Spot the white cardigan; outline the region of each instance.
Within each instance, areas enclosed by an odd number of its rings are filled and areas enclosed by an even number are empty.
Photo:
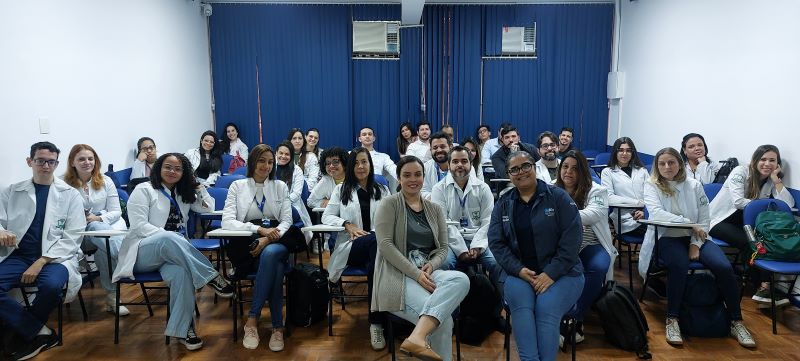
[[[451,174],[447,175],[445,179],[434,186],[431,195],[431,201],[441,206],[447,220],[460,221],[462,214],[462,208],[459,200],[455,199],[457,197],[462,199],[466,197],[465,205],[468,223],[468,227],[478,229],[472,234],[462,235],[458,226],[448,225],[448,237],[449,245],[454,254],[458,256],[472,248],[478,248],[482,251],[488,249],[488,230],[494,205],[494,198],[488,185],[474,176],[474,172],[469,172],[469,179],[463,192],[457,185]],[[465,238],[470,240],[470,246],[467,247]]]
[[[230,185],[223,210],[222,221],[222,228],[229,230],[245,230],[255,233],[260,226],[247,222],[246,216],[251,205],[255,200],[256,184],[252,177],[235,181]],[[280,221],[277,229],[282,237],[292,224],[291,202],[288,197],[288,189],[285,183],[279,180],[267,180],[264,184],[264,193],[266,200],[263,210],[263,218]]]
[[[592,186],[587,195],[585,204],[583,209],[579,210],[579,214],[581,219],[581,224],[585,226],[589,225],[601,244],[609,255],[611,260],[606,276],[606,280],[613,280],[614,273],[614,269],[613,265],[618,254],[617,250],[613,245],[611,233],[608,224],[608,190],[604,187],[592,181]]]
[[[187,157],[191,164],[193,171],[195,171],[199,167],[201,159],[201,155],[198,148],[192,148],[187,151],[184,155]],[[216,171],[218,172],[210,173],[207,179],[197,178],[198,182],[208,187],[214,185],[217,179],[221,174],[221,170]]]
[[[59,178],[55,178],[49,190],[43,223],[41,244],[42,248],[42,256],[52,258],[52,263],[63,264],[68,272],[68,290],[64,302],[70,302],[76,296],[82,285],[82,279],[78,265],[78,259],[82,257],[80,249],[81,237],[76,233],[85,230],[86,220],[82,201],[79,192]],[[0,194],[0,230],[7,230],[17,235],[17,243],[25,235],[35,216],[36,206],[36,195],[35,188],[31,179],[9,185]],[[6,259],[13,251],[14,247],[0,247],[0,262]]]
[[[712,228],[724,220],[732,214],[738,209],[744,209],[752,200],[745,197],[747,179],[750,177],[749,172],[749,166],[745,165],[741,165],[734,168],[724,183],[720,191],[711,203],[710,208],[711,219],[710,226]],[[767,179],[759,194],[759,199],[772,198],[781,200],[785,202],[792,208],[795,204],[794,199],[785,184],[782,191],[778,192],[771,179]]]
[[[644,185],[644,196],[650,220],[691,223],[698,223],[707,233],[709,229],[709,203],[701,183],[694,179],[688,178],[682,182],[670,182],[676,194],[672,196],[663,193],[656,185],[649,181]],[[655,243],[655,231],[654,226],[648,226],[641,249],[638,267],[641,276],[645,279]],[[665,236],[677,236],[681,233],[687,235],[692,234],[690,243],[701,247],[706,240],[696,238],[689,229],[679,229],[675,230],[660,228],[659,233],[659,238]],[[671,213],[674,202],[678,202],[679,208],[683,210],[683,214],[677,214]]]
[[[321,179],[315,186],[310,195],[307,202],[309,208],[315,208],[322,207],[322,201],[326,199],[330,200],[332,192],[336,186],[335,181],[331,176],[325,174]]]
[[[237,152],[246,162],[248,160],[249,154],[248,148],[246,144],[238,138],[230,143],[230,148],[228,154],[232,156],[236,156]]]
[[[649,177],[648,171],[643,167],[637,168],[633,167],[631,176],[629,176],[617,166],[612,169],[608,167],[604,168],[601,173],[601,184],[607,189],[609,196],[609,202],[616,203],[639,204],[644,204],[644,185]],[[622,222],[622,228],[617,222],[619,209],[615,209],[610,216],[617,230],[621,229],[621,233],[626,233],[635,229],[640,225],[633,218],[629,212],[624,211],[621,218]]]
[[[341,203],[341,192],[342,184],[335,186],[330,200],[322,216],[322,223],[331,226],[342,226],[346,220],[361,229],[365,228],[362,222],[361,208],[356,189],[351,192],[351,198],[346,206]],[[329,264],[329,279],[332,283],[338,281],[347,264],[347,262],[352,245],[349,233],[345,230],[340,232],[337,236],[335,245],[330,257]],[[370,221],[373,229],[364,231],[374,231],[375,223],[375,213],[378,207],[379,202],[391,194],[385,186],[381,185],[381,199],[376,201],[374,197],[370,199]]]
[[[133,278],[133,270],[138,254],[138,246],[142,240],[159,232],[166,232],[164,228],[169,214],[171,202],[160,190],[155,190],[150,182],[145,182],[138,185],[132,192],[127,205],[128,215],[130,223],[130,230],[122,242],[118,258],[118,263],[111,281],[115,282],[122,278]],[[183,202],[181,195],[176,195],[175,201],[177,202],[185,225],[190,210],[200,213],[212,212],[215,208],[214,198],[209,195],[205,188],[201,186],[196,192],[198,196],[195,202],[190,204]]]

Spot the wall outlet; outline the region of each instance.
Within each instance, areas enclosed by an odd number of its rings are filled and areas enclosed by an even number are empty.
[[[49,118],[45,117],[40,117],[39,120],[39,128],[40,134],[49,134],[50,132],[50,125]]]

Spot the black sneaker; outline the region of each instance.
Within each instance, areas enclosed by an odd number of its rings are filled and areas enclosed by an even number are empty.
[[[179,339],[179,342],[185,346],[187,350],[191,351],[200,349],[203,345],[202,341],[196,333],[193,326],[188,329],[186,338]]]
[[[232,298],[234,294],[234,288],[231,284],[224,280],[222,276],[218,275],[218,276],[209,282],[208,284],[214,291],[219,297],[226,298]]]
[[[11,358],[14,360],[25,360],[33,358],[42,351],[52,348],[58,344],[58,337],[54,331],[50,335],[36,335],[33,340],[21,346],[18,350],[11,354]]]

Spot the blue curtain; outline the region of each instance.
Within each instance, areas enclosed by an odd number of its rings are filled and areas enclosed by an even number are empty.
[[[600,149],[605,143],[607,129],[606,78],[610,63],[613,5],[427,5],[422,17],[424,28],[402,28],[399,60],[364,60],[351,58],[353,20],[400,20],[400,5],[344,5],[216,4],[210,22],[211,52],[218,132],[228,120],[239,124],[243,140],[251,146],[259,140],[259,110],[264,143],[274,144],[284,139],[291,127],[320,128],[322,148],[334,145],[349,147],[356,145],[356,132],[363,126],[373,127],[377,137],[376,148],[396,158],[395,142],[400,122],[428,119],[436,131],[444,124],[454,125],[457,140],[473,135],[481,115],[481,64],[484,72],[484,122],[496,127],[501,121],[509,121],[519,126],[524,140],[531,141],[543,130],[558,131],[562,125],[574,126],[578,147]],[[538,60],[481,60],[482,56],[499,54],[501,27],[529,25],[533,20],[537,21]]]

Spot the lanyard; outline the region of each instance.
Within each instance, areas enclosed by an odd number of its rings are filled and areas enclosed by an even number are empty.
[[[448,172],[449,171],[441,171],[436,165],[437,177],[437,181],[440,181],[447,176]]]
[[[261,202],[258,202],[255,196],[254,197],[253,202],[255,202],[257,207],[262,214],[263,214],[263,209],[266,199],[265,195],[262,195],[262,199]]]
[[[186,229],[183,224],[183,216],[176,200],[168,193],[162,188],[160,190],[163,195],[169,199],[171,204],[175,207],[176,212],[180,220],[176,227],[177,227],[176,231],[181,234],[185,237],[187,237]]]
[[[463,227],[467,227],[469,223],[468,222],[467,216],[465,213],[465,205],[469,195],[466,190],[463,198],[459,197],[456,187],[454,185],[454,194],[456,198],[457,199],[458,199],[461,207],[460,212],[461,210],[461,216],[459,220],[460,225],[463,229]]]

